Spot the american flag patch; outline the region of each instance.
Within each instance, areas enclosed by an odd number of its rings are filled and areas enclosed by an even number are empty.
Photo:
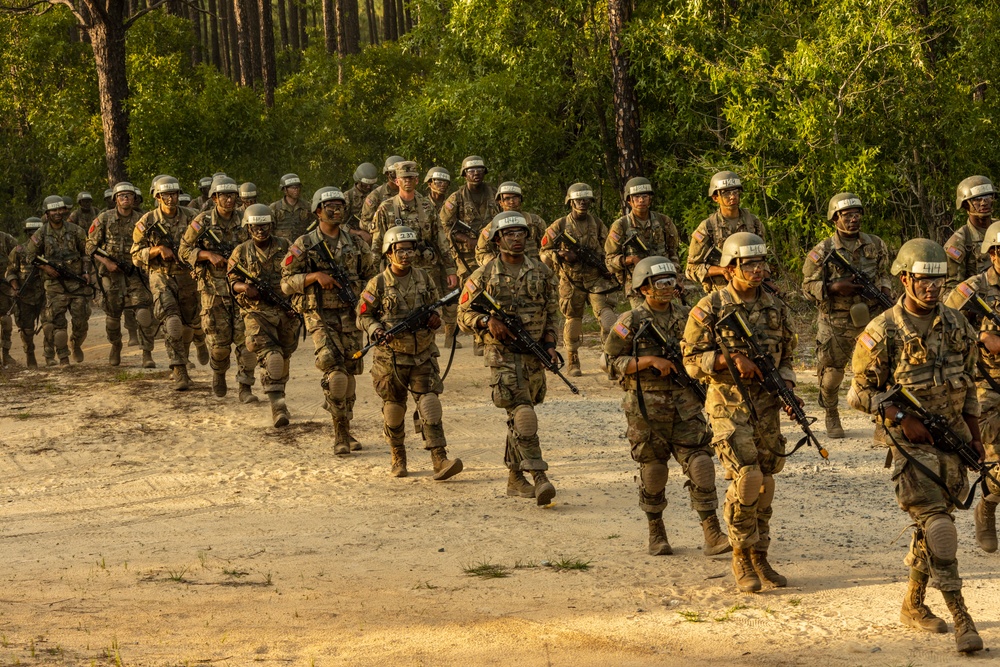
[[[957,286],[956,290],[967,298],[972,298],[974,291],[965,281]]]
[[[39,233],[36,233],[32,235],[31,240],[34,244],[39,245],[41,240],[38,234]]]
[[[190,225],[196,232],[200,232],[202,228],[201,224],[196,220],[193,220]]]
[[[692,309],[690,314],[697,320],[702,323],[704,323],[707,317],[707,315],[700,307],[696,306],[692,308]]]
[[[693,236],[696,240],[700,242],[704,241],[705,237],[705,235],[701,232],[697,230],[693,233]]]
[[[478,288],[475,282],[470,279],[465,283],[465,290],[470,293],[475,293],[478,289]]]
[[[455,206],[454,202],[450,200],[445,203],[445,206],[449,211],[454,210]]]
[[[140,233],[144,233],[145,232],[145,228],[144,224],[140,221],[141,222],[138,222],[136,226]]]
[[[956,260],[960,260],[964,253],[961,249],[956,246],[949,246],[946,250],[949,256]]]
[[[615,325],[613,329],[616,334],[620,336],[623,340],[628,338],[630,331],[623,323],[620,322]]]
[[[485,238],[488,236],[489,231],[489,227],[486,227],[482,230],[481,235],[482,236]]]
[[[859,337],[859,342],[863,345],[870,351],[875,347],[876,343],[873,337],[866,332]]]
[[[367,291],[363,291],[361,295],[362,298],[369,303],[375,304],[376,296],[371,293]]]
[[[821,258],[820,257],[818,253],[814,250],[813,250],[808,253],[808,258],[814,262],[815,263],[819,263]]]
[[[296,257],[297,257],[301,256],[303,251],[296,245],[294,245],[294,244],[290,246],[290,253]]]
[[[618,242],[620,239],[620,235],[619,233],[615,231],[611,231],[609,235],[612,239],[613,241]]]

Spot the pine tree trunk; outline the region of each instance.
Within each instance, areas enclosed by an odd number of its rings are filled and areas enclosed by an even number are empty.
[[[263,82],[265,103],[268,108],[274,107],[274,93],[276,85],[276,69],[273,24],[271,0],[258,0],[258,6],[260,21],[261,78]]]
[[[297,0],[300,4],[299,17],[300,15],[300,45],[302,50],[306,49],[308,45],[308,36],[307,32],[308,20],[308,7],[306,3],[301,0]]]
[[[299,20],[300,22],[298,0],[288,0],[289,37],[290,48],[296,53],[301,50]]]
[[[262,69],[262,60],[260,38],[260,20],[258,6],[258,0],[243,0],[247,3],[248,25],[248,38],[250,43],[251,53],[251,70],[253,74],[254,84],[255,89],[260,84],[262,77],[261,73]]]
[[[239,81],[242,86],[249,87],[254,86],[254,74],[256,70],[253,65],[250,26],[251,18],[248,7],[250,0],[233,0],[235,24],[236,24],[238,57],[240,68],[240,77]]]
[[[108,23],[97,20],[93,21],[88,31],[97,69],[98,89],[109,185],[127,179],[126,163],[130,152],[129,117],[125,103],[129,96],[126,68],[125,33],[123,11],[125,2],[109,2]]]
[[[339,49],[340,37],[338,29],[338,13],[334,6],[335,0],[322,0],[324,35],[324,40],[326,52],[331,55],[338,53]],[[336,1],[339,8],[339,0]]]
[[[397,27],[396,28],[397,39],[403,37],[405,34],[405,17],[403,0],[396,0],[395,11],[395,15]]]
[[[338,30],[343,40],[343,55],[360,54],[360,36],[359,5],[358,0],[338,0],[341,7],[340,20],[338,23]]]
[[[639,109],[634,80],[630,71],[630,61],[628,52],[622,41],[624,33],[631,16],[631,7],[630,0],[608,0],[609,28],[613,97],[615,140],[617,151],[617,183],[619,192],[627,179],[642,174],[642,159]]]
[[[286,7],[286,0],[277,0],[281,45],[282,50],[288,49],[290,44]]]
[[[225,67],[220,52],[219,26],[218,11],[216,0],[208,0],[208,9],[211,15],[209,18],[210,46],[211,59],[216,68],[221,71],[225,71]]]
[[[221,0],[226,4],[227,18],[227,41],[229,48],[229,59],[231,70],[231,79],[235,82],[242,82],[241,68],[239,51],[238,30],[235,11],[235,7],[237,0]]]
[[[376,47],[379,43],[378,24],[378,19],[375,12],[374,0],[365,0],[365,8],[367,20],[369,37],[369,44]]]
[[[398,37],[395,15],[395,0],[382,0],[383,8],[383,41],[395,41]]]

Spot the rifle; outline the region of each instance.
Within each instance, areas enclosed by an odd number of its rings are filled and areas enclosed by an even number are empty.
[[[823,459],[828,459],[828,454],[811,430],[810,425],[815,422],[815,418],[806,416],[793,391],[786,384],[775,365],[772,356],[761,348],[752,330],[738,312],[735,310],[716,324],[717,331],[720,327],[733,331],[749,348],[749,357],[762,373],[764,387],[767,392],[778,396],[784,406],[791,410],[792,418],[805,433],[792,450],[783,456],[790,456],[805,444],[813,444]],[[723,346],[723,351],[730,371],[754,416],[753,406],[748,395],[743,392],[743,384],[738,380],[739,373],[732,361],[727,349]]]
[[[564,364],[563,358],[557,352],[558,362],[552,360],[548,352],[539,342],[534,339],[524,326],[519,316],[505,312],[499,303],[487,292],[483,290],[470,302],[470,307],[473,311],[496,318],[501,321],[514,336],[516,340],[507,346],[516,353],[533,355],[549,371],[557,375],[569,388],[575,394],[580,394],[579,389],[575,386],[562,374],[561,369]]]
[[[628,232],[621,246],[623,251],[627,251],[630,247],[634,250],[636,255],[641,255],[644,257],[649,255],[649,249],[647,245],[642,239],[638,230],[633,230]]]
[[[92,290],[91,297],[93,294],[93,287],[86,279],[70,270],[60,263],[52,262],[42,255],[38,255],[31,261],[35,267],[48,266],[56,271],[60,280],[65,281],[69,280],[79,283]]]
[[[339,284],[338,290],[338,294],[341,301],[350,305],[352,309],[356,308],[359,298],[352,290],[350,279],[347,273],[335,259],[333,251],[329,247],[325,239],[319,243],[319,250],[329,265],[329,267],[323,271],[327,273]]]
[[[94,250],[93,254],[98,255],[112,262],[124,276],[131,277],[137,275],[142,279],[143,273],[135,266],[131,262],[120,259],[109,253],[102,248],[99,247]]]
[[[885,420],[885,411],[888,406],[893,406],[918,419],[927,429],[933,437],[933,447],[943,452],[956,454],[964,465],[979,475],[970,487],[969,493],[965,501],[955,502],[941,477],[935,472],[927,469],[924,465],[909,454],[892,439],[895,446],[909,462],[944,489],[945,493],[956,506],[962,509],[969,509],[974,498],[976,485],[982,486],[984,496],[988,494],[986,477],[999,486],[1000,482],[991,471],[998,463],[980,463],[978,452],[951,428],[946,417],[928,412],[908,389],[896,383],[887,391],[878,395],[874,399],[878,404],[878,414]]]
[[[405,318],[393,326],[376,339],[371,341],[360,350],[353,355],[353,359],[359,359],[366,355],[369,350],[378,345],[382,344],[388,336],[395,336],[409,332],[415,332],[426,327],[428,319],[439,308],[447,305],[458,298],[463,288],[459,287],[448,293],[433,303],[418,307]]]
[[[892,308],[894,304],[891,298],[884,294],[871,280],[867,275],[852,265],[850,260],[841,253],[840,249],[833,248],[824,260],[823,264],[832,263],[851,276],[853,283],[861,287],[861,296],[877,303],[885,310]]]
[[[969,311],[981,318],[987,318],[1000,328],[1000,317],[992,307],[978,294],[973,292],[961,309]],[[1000,393],[1000,386],[994,378],[989,374],[989,370],[983,362],[981,356],[977,360],[977,367],[983,377],[994,391]]]
[[[704,262],[709,265],[718,266],[721,259],[721,252],[717,247],[713,247],[709,252]],[[761,287],[770,294],[783,299],[784,296],[774,283],[769,280],[771,279],[766,279],[761,283]]]
[[[9,316],[13,311],[19,301],[21,301],[26,290],[37,272],[37,266],[33,262],[32,266],[17,292],[12,295],[12,304],[4,316]]]
[[[608,269],[604,260],[592,249],[583,245],[566,230],[564,229],[551,240],[553,246],[562,243],[569,250],[573,251],[577,257],[578,263],[595,270],[599,273],[601,277],[614,283],[619,284],[618,280]]]
[[[216,252],[228,259],[237,245],[223,240],[214,227],[209,227],[199,239],[202,249],[211,252]],[[206,242],[206,238],[211,241],[211,245]],[[210,245],[212,247],[204,247]]]
[[[302,327],[303,339],[305,339],[305,323],[303,315],[296,311],[291,301],[274,290],[269,284],[250,274],[246,268],[237,262],[228,268],[228,272],[234,274],[247,284],[253,287],[259,292],[260,300],[277,307],[287,314],[298,319]]]
[[[684,368],[681,356],[675,346],[670,344],[664,335],[655,325],[652,320],[646,320],[633,337],[637,340],[645,338],[661,348],[661,354],[657,355],[672,362],[678,370],[670,376],[679,387],[693,391],[703,405],[707,395],[707,391],[704,385],[690,377]],[[655,375],[659,376],[659,371],[655,368],[648,369]]]

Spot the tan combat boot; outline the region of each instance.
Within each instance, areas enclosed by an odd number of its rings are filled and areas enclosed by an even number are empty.
[[[350,447],[349,436],[347,432],[347,424],[346,420],[340,419],[334,419],[335,436],[334,447],[334,454],[338,456],[350,456]]]
[[[787,586],[787,579],[775,571],[771,566],[767,560],[767,554],[763,551],[751,550],[750,553],[752,565],[757,574],[762,582],[766,581],[774,587],[783,587]]]
[[[459,473],[463,470],[463,462],[458,458],[450,461],[447,457],[445,447],[436,447],[430,450],[434,471],[433,479],[437,481],[443,481]]]
[[[984,646],[983,642],[966,607],[961,591],[941,591],[948,607],[954,618],[956,645],[959,652],[967,653],[982,650]]]
[[[733,555],[732,568],[736,584],[741,592],[750,592],[755,593],[760,591],[762,586],[761,581],[757,574],[752,563],[749,549],[733,547]]]
[[[186,366],[183,365],[171,366],[172,370],[173,388],[176,391],[187,391],[192,385]]]
[[[197,353],[197,358],[198,362],[202,367],[208,364],[210,360],[210,354],[206,343],[204,341],[195,344]]]
[[[826,409],[825,423],[827,436],[832,439],[841,439],[845,437],[845,432],[841,424],[838,407],[831,407]]]
[[[988,553],[992,553],[996,551],[998,547],[998,541],[996,529],[996,519],[995,512],[997,504],[989,501],[984,498],[976,505],[974,514],[975,526],[976,540],[981,549]]]
[[[652,556],[668,555],[672,555],[673,551],[668,541],[663,521],[661,517],[660,519],[648,519],[648,525],[649,533],[648,552]]]
[[[400,478],[407,477],[408,473],[406,465],[406,451],[404,445],[391,445],[392,466],[390,473],[392,477]]]
[[[218,397],[225,397],[228,391],[225,371],[214,371],[213,376],[212,387],[214,395]]]
[[[269,399],[271,409],[273,425],[276,428],[281,428],[287,426],[290,420],[290,414],[286,404],[283,392],[269,392],[267,395]]]
[[[72,356],[73,360],[77,363],[82,363],[84,360],[84,353],[82,349],[81,343],[74,341],[72,343]]]
[[[456,339],[457,335],[457,325],[445,325],[445,340],[444,345],[445,349],[450,349],[454,343],[454,349],[462,349],[463,345]]]
[[[522,471],[518,470],[510,470],[507,485],[507,495],[511,497],[535,498],[535,489],[533,485],[527,481]]]
[[[246,404],[255,403],[259,400],[257,396],[253,394],[251,385],[240,383],[238,397],[239,403]]]
[[[55,366],[60,364],[60,361],[58,361],[53,357],[46,357],[45,362],[45,366],[50,367]],[[68,358],[66,358],[66,364],[68,364]]]
[[[348,422],[348,437],[351,451],[362,451],[363,447],[361,443],[356,439],[350,431],[350,422]]]
[[[900,621],[905,625],[916,629],[934,633],[947,633],[947,625],[944,620],[934,615],[930,609],[925,605],[926,574],[923,579],[918,581],[911,576],[908,582],[908,590],[903,602],[900,614]]]
[[[535,495],[537,506],[543,506],[548,505],[556,495],[556,490],[554,486],[548,479],[545,471],[531,471],[534,483]]]
[[[721,529],[717,515],[712,515],[701,522],[705,543],[703,549],[703,554],[707,556],[717,555],[731,551],[732,547],[727,536]]]
[[[121,353],[122,345],[119,341],[119,343],[112,343],[109,353],[109,365],[115,367],[120,365],[121,361]]]
[[[152,369],[157,367],[152,357],[151,351],[144,350],[142,353],[142,361],[141,363],[143,368]]]
[[[26,364],[29,369],[37,369],[38,365],[35,356],[34,351],[27,351],[26,354]]]
[[[569,358],[567,364],[567,375],[574,377],[578,377],[582,376],[579,356],[578,352],[568,352]]]
[[[10,367],[16,365],[10,353],[9,347],[2,350],[2,361],[0,361],[4,367]]]

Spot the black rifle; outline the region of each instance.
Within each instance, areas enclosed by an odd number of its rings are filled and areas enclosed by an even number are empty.
[[[886,409],[891,405],[918,419],[930,433],[933,439],[933,447],[940,451],[957,455],[964,465],[979,475],[970,487],[969,497],[962,501],[950,498],[958,508],[967,509],[971,506],[977,484],[982,486],[984,496],[988,494],[986,477],[1000,487],[1000,481],[991,471],[998,463],[981,463],[979,453],[967,442],[951,428],[946,417],[928,412],[911,392],[900,384],[896,384],[887,391],[876,396],[873,400],[878,404],[877,412],[884,420]],[[927,468],[898,445],[893,437],[893,443],[905,458],[924,474],[944,489],[946,495],[950,496],[947,486],[938,473]]]
[[[388,336],[397,336],[404,333],[417,331],[426,328],[428,320],[437,309],[447,305],[458,298],[462,290],[460,286],[431,304],[423,305],[415,309],[405,318],[384,332],[376,339],[372,340],[364,347],[353,355],[353,359],[359,359],[366,355],[368,351],[374,347],[382,344]]]
[[[123,259],[119,259],[102,248],[97,247],[92,254],[105,258],[113,263],[124,276],[131,277],[137,275],[141,278],[144,277],[141,271],[129,261]]]
[[[483,289],[470,303],[470,307],[473,311],[496,318],[502,322],[515,338],[513,342],[506,344],[514,353],[534,355],[547,370],[557,375],[569,388],[575,394],[580,394],[579,389],[570,382],[561,372],[564,362],[561,356],[557,351],[558,362],[552,360],[548,352],[539,342],[534,339],[524,326],[519,315],[506,313],[499,303]]]
[[[17,292],[12,295],[12,303],[5,316],[9,315],[12,313],[18,302],[22,300],[23,296],[34,277],[37,273],[37,265],[33,264],[26,277]]]
[[[351,282],[347,273],[336,260],[333,252],[329,247],[326,240],[321,240],[318,246],[320,252],[330,267],[322,270],[327,273],[339,284],[338,291],[338,295],[342,302],[350,305],[352,309],[356,307],[358,303],[358,297],[351,288]]]
[[[973,293],[960,310],[969,311],[980,319],[985,318],[989,319],[1000,328],[1000,317],[992,307],[981,297],[977,294]],[[1000,393],[1000,384],[989,374],[989,370],[983,362],[981,356],[977,360],[977,367],[983,377],[994,391]]]
[[[57,272],[59,280],[66,281],[73,281],[79,283],[92,291],[90,295],[94,295],[94,288],[86,279],[70,270],[60,263],[56,263],[49,260],[42,255],[38,255],[32,260],[32,264],[37,267],[46,266],[53,269]]]
[[[303,339],[305,339],[305,323],[303,315],[297,312],[290,300],[277,292],[266,282],[250,274],[246,268],[238,263],[233,263],[227,271],[236,275],[243,282],[253,287],[258,291],[260,300],[275,306],[287,314],[298,319],[302,327]]]
[[[636,340],[644,338],[661,347],[661,354],[657,355],[672,362],[677,370],[670,376],[676,384],[684,388],[693,391],[703,405],[707,395],[707,391],[704,385],[690,377],[687,373],[676,345],[671,345],[661,331],[653,324],[652,320],[646,320],[640,327],[634,336]],[[648,369],[655,375],[659,375],[659,371],[654,366]]]
[[[564,229],[551,240],[553,247],[562,243],[565,249],[570,250],[576,254],[577,262],[597,271],[601,277],[618,284],[617,278],[609,271],[603,258],[596,252],[592,249],[583,245],[566,230]]]
[[[626,236],[621,246],[622,250],[627,251],[630,247],[635,251],[634,254],[645,257],[649,255],[649,249],[647,245],[642,239],[638,230],[632,230],[626,234]]]
[[[202,249],[211,252],[217,253],[228,259],[237,245],[223,240],[214,227],[210,227],[198,238]]]
[[[783,456],[789,456],[808,443],[814,445],[823,459],[828,459],[828,454],[811,430],[810,425],[815,422],[815,418],[806,416],[793,391],[786,384],[774,363],[773,357],[760,347],[752,330],[736,310],[715,324],[717,332],[720,327],[732,331],[749,349],[749,357],[762,373],[763,385],[767,392],[778,396],[782,403],[791,410],[792,418],[800,427],[804,434],[793,449]],[[727,349],[722,347],[731,374],[742,392],[742,384],[739,380],[739,371],[734,365]],[[743,397],[747,402],[752,414],[756,414],[749,396],[744,393]]]
[[[861,287],[861,296],[879,304],[884,311],[893,307],[895,302],[877,287],[867,275],[852,265],[850,260],[839,250],[834,247],[823,261],[824,265],[832,263],[851,276],[853,283]]]

